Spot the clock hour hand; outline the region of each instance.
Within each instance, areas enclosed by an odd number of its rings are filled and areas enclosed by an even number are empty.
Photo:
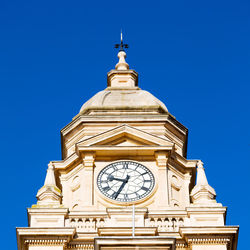
[[[123,181],[123,182],[118,191],[111,196],[115,197],[113,198],[116,199],[124,187],[128,181],[130,177],[130,176],[127,175],[126,179],[124,180]]]
[[[114,177],[113,175],[109,175],[108,178],[109,181],[117,180],[118,181],[125,182],[126,180],[127,179],[122,179]]]

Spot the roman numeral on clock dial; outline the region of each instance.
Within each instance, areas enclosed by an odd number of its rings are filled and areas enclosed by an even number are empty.
[[[102,189],[106,192],[108,192],[111,188],[109,186],[107,186]]]
[[[145,191],[148,191],[149,189],[143,186],[141,189]]]

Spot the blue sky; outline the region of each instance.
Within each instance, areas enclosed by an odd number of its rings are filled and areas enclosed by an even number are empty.
[[[27,226],[27,218],[26,209],[36,202],[35,196],[37,191],[43,184],[48,161],[61,159],[60,144],[60,129],[67,125],[78,112],[82,104],[98,91],[106,88],[106,73],[113,68],[117,60],[114,44],[118,42],[120,29],[124,30],[124,39],[130,46],[126,60],[139,74],[139,87],[149,91],[165,103],[171,113],[189,129],[188,159],[201,159],[204,163],[208,180],[217,193],[217,200],[228,207],[227,218],[227,225],[240,225],[240,232],[238,249],[243,250],[248,246],[249,205],[249,142],[250,132],[249,127],[250,33],[250,4],[248,0],[230,1],[183,1],[56,1],[25,1],[1,0],[0,5],[0,77],[1,89],[0,93],[1,137],[0,151],[1,159],[1,235],[6,240],[2,242],[2,249],[16,249],[15,227]]]

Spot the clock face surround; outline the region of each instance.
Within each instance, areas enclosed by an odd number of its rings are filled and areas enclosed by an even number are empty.
[[[133,202],[144,198],[150,194],[153,189],[155,184],[155,180],[153,175],[151,171],[146,167],[139,163],[131,161],[119,161],[110,164],[103,168],[98,175],[97,180],[97,185],[102,194],[111,199],[120,202]]]

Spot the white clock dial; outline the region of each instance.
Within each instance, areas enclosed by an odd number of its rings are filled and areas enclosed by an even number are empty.
[[[111,199],[121,202],[130,202],[138,200],[143,198],[147,196],[152,190],[155,184],[154,176],[150,170],[141,164],[136,162],[128,161],[120,161],[111,164],[105,167],[99,174],[97,178],[97,185],[100,191],[106,196]]]

